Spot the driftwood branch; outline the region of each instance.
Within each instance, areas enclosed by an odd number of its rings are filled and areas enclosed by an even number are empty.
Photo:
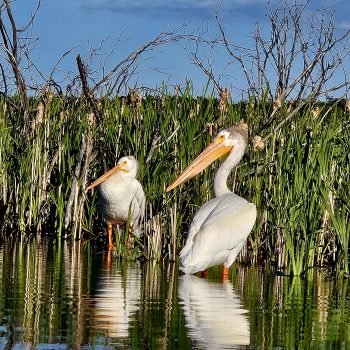
[[[19,46],[19,39],[18,34],[20,31],[17,27],[12,11],[11,6],[11,0],[3,0],[3,5],[0,9],[0,34],[3,42],[1,47],[4,52],[4,56],[10,65],[13,73],[15,81],[19,96],[20,96],[24,125],[22,130],[25,134],[29,129],[29,107],[26,87],[24,78],[21,71],[20,64],[19,54],[18,50]],[[4,15],[7,17],[9,24],[4,21]]]
[[[76,58],[78,68],[82,85],[83,92],[87,100],[88,101],[97,121],[101,120],[97,105],[90,90],[88,86],[87,79],[87,72],[85,67],[81,59],[80,55],[79,54]]]

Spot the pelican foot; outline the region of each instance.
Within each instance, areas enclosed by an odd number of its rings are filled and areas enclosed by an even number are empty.
[[[107,230],[108,236],[108,251],[110,251],[114,249],[112,236],[113,234],[113,226],[112,224],[108,224]]]

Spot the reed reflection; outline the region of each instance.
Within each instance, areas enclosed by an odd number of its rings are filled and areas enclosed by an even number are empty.
[[[220,349],[235,346],[250,344],[250,330],[248,316],[248,311],[243,308],[240,300],[232,288],[230,281],[226,281],[222,283],[214,282],[191,275],[185,275],[179,278],[179,286],[178,291],[181,305],[185,314],[186,326],[188,329],[188,335],[201,347],[212,349]]]
[[[101,269],[100,274],[96,281],[96,286],[91,297],[93,301],[91,312],[91,316],[92,328],[97,329],[104,330],[104,335],[110,337],[129,337],[130,322],[132,317],[137,311],[139,307],[141,292],[141,272],[139,267],[134,264],[128,264],[124,265],[112,258],[112,251],[106,253],[105,269]]]
[[[350,349],[350,288],[348,279],[331,279],[316,271],[309,271],[308,276],[291,278],[277,276],[262,268],[247,268],[237,267],[232,271],[231,280],[223,284],[190,276],[178,277],[176,264],[148,262],[142,264],[118,261],[112,254],[80,242],[53,245],[50,241],[0,241],[0,349],[48,348],[151,349],[174,349],[208,348],[212,349],[229,348],[290,348],[317,349],[321,348],[338,349],[341,344],[344,349]]]

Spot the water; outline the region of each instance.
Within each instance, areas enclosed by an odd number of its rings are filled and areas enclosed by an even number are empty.
[[[72,246],[65,244],[59,246],[49,241],[16,242],[8,241],[0,243],[0,349],[237,349],[350,349],[350,291],[348,280],[332,280],[315,271],[302,279],[276,276],[267,269],[234,266],[229,281],[222,282],[219,278],[219,269],[212,270],[207,279],[191,276],[179,276],[176,264],[134,263],[120,262],[102,249],[93,249],[87,244],[77,243]]]

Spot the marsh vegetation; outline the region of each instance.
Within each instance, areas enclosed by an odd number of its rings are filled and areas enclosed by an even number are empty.
[[[116,231],[117,255],[129,259],[135,259],[142,256],[147,259],[175,259],[178,250],[182,247],[191,218],[199,206],[212,197],[212,178],[216,165],[171,194],[165,194],[165,188],[211,140],[217,131],[244,120],[249,126],[251,142],[249,149],[238,168],[232,173],[230,184],[235,192],[257,205],[258,211],[257,222],[240,257],[240,261],[249,264],[272,262],[276,269],[287,274],[300,275],[309,268],[331,267],[338,274],[349,272],[350,196],[349,180],[350,134],[349,111],[344,101],[313,104],[306,104],[289,120],[283,123],[289,107],[288,103],[280,106],[269,126],[259,133],[259,129],[276,107],[269,100],[257,102],[253,99],[238,103],[217,99],[212,96],[194,98],[189,87],[175,96],[165,90],[158,96],[140,98],[133,93],[127,98],[101,99],[98,103],[100,119],[96,120],[83,101],[48,95],[31,100],[34,115],[30,134],[25,137],[18,137],[19,119],[10,114],[8,102],[1,101],[0,155],[1,159],[1,226],[3,235],[48,235],[55,239],[105,239],[103,222],[98,210],[96,194],[85,193],[86,184],[112,167],[121,155],[133,154],[140,163],[139,177],[147,197],[146,215],[143,238],[134,242],[135,248],[131,252],[124,248],[125,231]],[[265,141],[256,143],[257,134]],[[12,111],[16,106],[16,100],[12,99]]]

